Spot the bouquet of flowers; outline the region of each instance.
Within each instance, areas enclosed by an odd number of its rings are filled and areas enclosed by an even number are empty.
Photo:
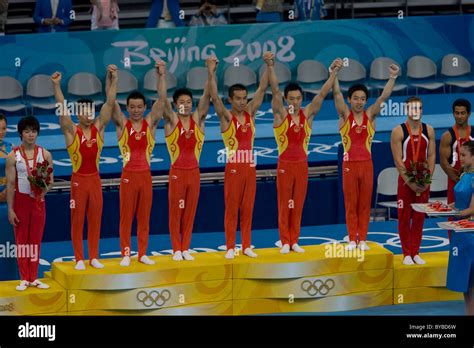
[[[49,161],[45,160],[41,163],[36,164],[36,168],[33,169],[28,177],[30,183],[31,189],[35,197],[38,202],[42,200],[42,194],[48,187],[51,182],[50,174],[54,171],[49,165]]]
[[[410,169],[405,171],[405,173],[408,178],[410,183],[414,183],[420,186],[424,186],[430,184],[431,184],[431,172],[426,161],[422,162],[416,162],[410,161]],[[420,196],[420,192],[415,195]]]

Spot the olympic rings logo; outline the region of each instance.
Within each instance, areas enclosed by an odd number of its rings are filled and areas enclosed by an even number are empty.
[[[171,297],[171,293],[170,291],[165,289],[160,294],[160,291],[154,290],[149,293],[143,290],[137,293],[137,300],[143,304],[144,306],[148,308],[154,305],[160,307],[162,307]]]
[[[335,286],[335,283],[333,279],[328,279],[325,281],[319,280],[321,279],[317,279],[313,281],[309,280],[306,280],[301,283],[301,289],[307,293],[309,295],[313,297],[317,295],[318,293],[322,295],[322,296],[326,296]]]

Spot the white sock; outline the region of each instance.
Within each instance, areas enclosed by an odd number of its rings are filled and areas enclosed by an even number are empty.
[[[367,244],[366,241],[360,241],[358,246],[360,250],[366,251],[371,249],[370,248]]]
[[[194,260],[194,257],[190,254],[189,250],[187,250],[182,252],[182,255],[185,260],[190,261]]]
[[[298,253],[304,253],[305,251],[304,249],[300,247],[297,243],[296,243],[292,245],[292,250]]]
[[[41,282],[41,281],[37,279],[38,280],[36,280],[32,283],[30,283],[30,286],[35,287],[41,289],[46,289],[50,288],[50,286],[46,284]]]
[[[145,255],[143,255],[140,259],[139,261],[142,263],[143,263],[147,265],[151,265],[155,264],[155,261],[152,260]]]
[[[98,261],[100,260],[93,258],[95,259],[92,259],[90,263],[92,267],[97,268],[95,269],[100,269],[104,268],[104,265],[103,264]]]
[[[244,250],[244,254],[250,257],[255,258],[258,256],[251,248],[247,248]]]
[[[290,248],[289,244],[284,244],[280,250],[280,253],[285,254],[289,253],[290,249]]]
[[[120,266],[126,267],[130,266],[131,260],[129,256],[124,256],[120,263]]]
[[[411,256],[408,255],[404,257],[403,262],[404,265],[414,265],[413,258],[412,260]]]
[[[174,253],[172,259],[175,261],[182,261],[183,259],[181,251],[177,251],[175,252]]]
[[[27,289],[30,285],[28,281],[22,280],[20,283],[20,285],[16,286],[16,290],[19,291],[23,291]]]
[[[417,255],[413,257],[413,261],[417,264],[424,265],[422,264],[426,264],[426,261],[422,259],[419,255]]]
[[[357,247],[357,245],[355,241],[350,241],[350,243],[345,246],[345,249],[351,251],[351,250],[355,250]]]
[[[80,270],[81,271],[86,269],[86,268],[85,264],[83,260],[80,260],[76,263],[75,268],[76,270]]]
[[[233,248],[229,249],[228,249],[225,255],[225,258],[228,259],[234,259],[235,257],[235,252]]]

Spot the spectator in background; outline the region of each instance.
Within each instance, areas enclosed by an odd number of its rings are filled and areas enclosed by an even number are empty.
[[[214,0],[201,0],[201,5],[197,14],[193,16],[189,23],[190,26],[206,26],[223,25],[227,24],[227,20],[222,14],[218,12],[217,6],[215,5]]]
[[[185,26],[184,21],[180,17],[180,9],[178,0],[152,0],[152,4],[149,16],[147,23],[147,28]]]
[[[257,3],[256,7],[257,11],[256,22],[279,22],[283,20],[283,0],[257,0]]]
[[[295,16],[298,21],[313,20],[318,20],[323,18],[327,16],[327,12],[325,6],[324,0],[295,0],[294,4],[294,8],[296,16]]]
[[[35,22],[38,26],[38,32],[46,32],[67,31],[69,26],[72,21],[71,17],[72,13],[72,0],[37,0],[33,17]]]
[[[4,35],[5,33],[5,26],[7,18],[8,6],[8,0],[0,0],[0,35]]]
[[[91,26],[91,30],[119,30],[118,16],[119,8],[118,4],[118,0],[91,0],[92,7]]]

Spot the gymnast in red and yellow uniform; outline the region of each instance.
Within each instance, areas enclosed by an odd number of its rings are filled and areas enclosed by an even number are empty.
[[[308,183],[308,147],[311,135],[312,123],[332,85],[335,77],[335,72],[331,72],[330,76],[323,86],[319,94],[303,109],[301,106],[303,98],[302,88],[298,84],[292,83],[288,84],[284,91],[284,97],[288,104],[288,110],[283,105],[283,101],[274,69],[274,60],[271,56],[264,59],[268,67],[270,84],[272,88],[272,107],[274,115],[274,132],[279,154],[277,172],[278,220],[279,230],[282,247],[280,252],[284,254],[292,250],[296,252],[305,252],[298,244],[303,209]],[[330,67],[334,68],[342,64],[340,60],[335,60]]]
[[[123,167],[120,188],[120,244],[122,256],[121,266],[129,266],[131,261],[131,231],[133,220],[137,217],[138,261],[150,266],[156,262],[146,256],[148,244],[151,208],[153,195],[150,162],[155,142],[155,131],[163,114],[162,103],[156,101],[153,105],[151,110],[145,118],[144,113],[146,109],[146,99],[142,93],[134,91],[127,98],[127,110],[129,114],[129,120],[121,111],[117,102],[112,117],[115,124],[121,153],[123,161]]]
[[[195,112],[192,111],[192,93],[187,89],[179,89],[174,92],[173,99],[177,112],[173,111],[171,104],[167,99],[166,76],[165,62],[158,62],[159,75],[158,82],[159,100],[164,106],[164,127],[167,145],[171,160],[171,166],[169,174],[169,227],[173,251],[173,260],[177,261],[194,259],[189,250],[190,246],[195,215],[199,198],[200,184],[199,160],[204,140],[204,122],[209,109],[210,100],[207,82],[203,94]]]
[[[72,167],[70,207],[71,211],[71,235],[77,270],[85,270],[83,247],[83,233],[85,217],[87,216],[88,230],[88,248],[90,265],[95,268],[104,268],[98,260],[99,256],[99,245],[103,202],[101,182],[99,174],[99,165],[103,142],[104,130],[110,120],[116,97],[117,79],[117,69],[114,65],[110,65],[107,70],[107,100],[101,109],[99,117],[95,118],[94,104],[92,100],[84,99],[77,101],[79,124],[75,125],[72,121],[67,109],[64,105],[64,97],[60,87],[61,75],[58,71],[51,76],[53,82],[56,101],[62,110],[60,114],[60,124],[65,140]]]
[[[368,90],[363,84],[357,84],[350,87],[348,91],[348,101],[351,106],[350,110],[344,101],[337,78],[334,81],[333,92],[335,104],[339,117],[339,128],[344,148],[343,167],[343,189],[346,214],[346,222],[349,238],[349,243],[346,248],[353,251],[357,246],[362,250],[370,249],[366,242],[370,217],[370,213],[373,185],[373,167],[371,155],[371,146],[375,131],[375,117],[380,112],[382,104],[388,99],[392,91],[400,68],[393,63],[389,68],[390,77],[381,94],[371,106],[365,112],[365,107],[368,97]],[[342,68],[338,66],[337,71]]]
[[[231,111],[227,110],[218,94],[215,72],[217,65],[217,58],[213,57],[208,61],[214,77],[210,80],[210,93],[220,123],[222,136],[225,146],[225,156],[226,162],[224,182],[224,188],[225,210],[224,221],[227,251],[225,255],[226,259],[233,259],[237,253],[236,246],[237,223],[240,215],[240,225],[243,254],[252,257],[258,257],[251,247],[251,239],[252,219],[256,190],[256,159],[253,152],[253,146],[255,135],[255,116],[263,100],[268,84],[268,73],[266,69],[263,74],[258,88],[255,93],[251,102],[247,102],[248,92],[246,87],[240,84],[234,84],[229,89],[229,101],[231,105]]]

